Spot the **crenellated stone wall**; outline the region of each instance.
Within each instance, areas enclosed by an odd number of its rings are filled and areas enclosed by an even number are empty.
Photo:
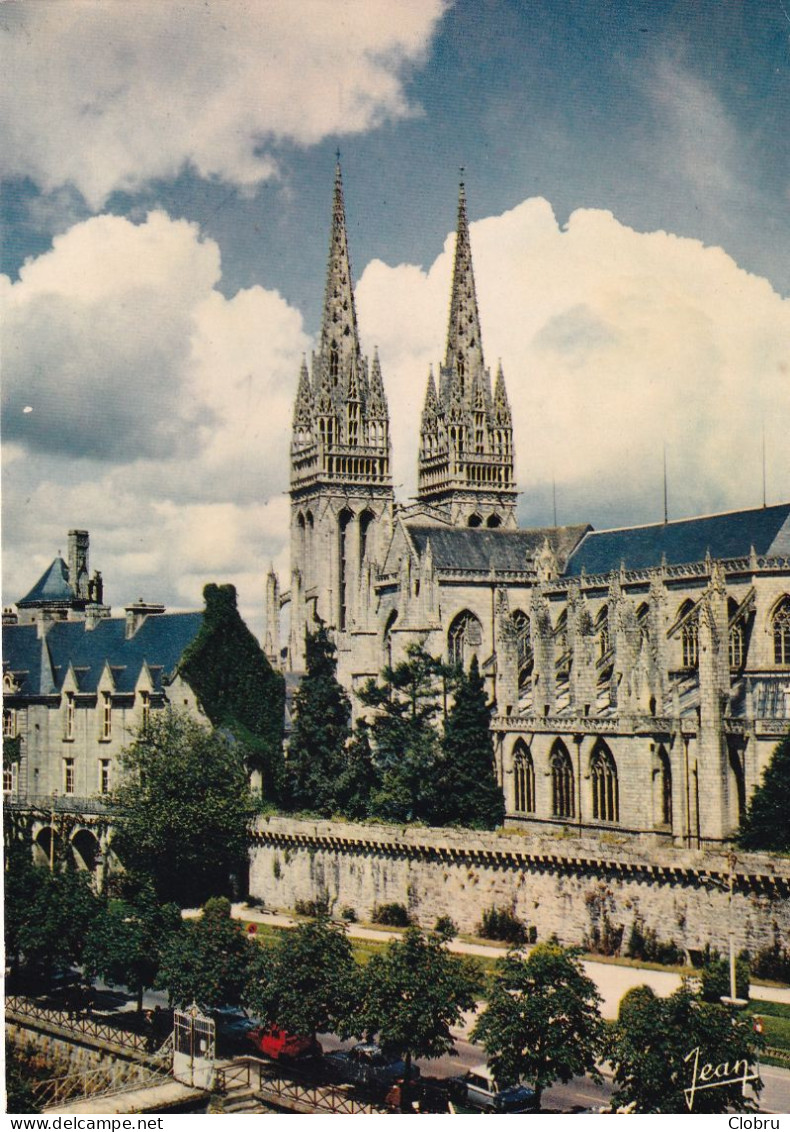
[[[298,901],[328,900],[334,915],[352,907],[359,919],[370,919],[375,904],[402,902],[422,926],[432,927],[438,915],[450,915],[461,931],[473,932],[485,907],[506,906],[537,931],[538,940],[555,934],[564,944],[583,944],[595,929],[622,928],[625,941],[636,918],[660,940],[688,949],[701,949],[707,944],[726,952],[728,938],[730,869],[726,852],[644,847],[629,841],[594,839],[511,832],[494,833],[303,820],[272,817],[259,820],[250,857],[250,893],[271,908],[292,909]],[[755,952],[790,939],[790,859],[739,853],[733,867],[732,921],[736,948]]]

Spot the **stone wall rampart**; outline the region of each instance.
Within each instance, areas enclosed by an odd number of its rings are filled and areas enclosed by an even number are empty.
[[[536,931],[539,940],[555,935],[565,944],[586,944],[596,931],[621,932],[624,947],[633,924],[655,932],[658,939],[688,950],[702,949],[707,943],[725,953],[728,944],[730,867],[726,850],[699,851],[634,843],[634,839],[570,837],[531,832],[483,832],[269,817],[259,821],[250,855],[250,893],[271,908],[293,908],[297,902],[327,900],[334,915],[351,908],[359,919],[370,919],[376,904],[403,903],[418,923],[431,928],[439,915],[449,915],[463,932],[474,932],[485,908],[506,906]],[[732,923],[736,948],[755,953],[790,938],[790,859],[756,854],[738,854],[732,869]]]

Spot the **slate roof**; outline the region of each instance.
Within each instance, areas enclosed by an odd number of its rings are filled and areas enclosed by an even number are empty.
[[[489,572],[492,568],[498,572],[523,571],[531,567],[532,559],[541,550],[547,538],[561,566],[573,548],[590,528],[582,525],[556,528],[516,530],[446,527],[412,523],[405,524],[410,539],[417,553],[422,556],[429,541],[434,564],[439,571],[468,570],[478,572]]]
[[[639,570],[659,566],[664,557],[668,565],[688,564],[704,561],[708,553],[716,560],[748,557],[753,547],[758,556],[790,557],[790,503],[778,505],[637,527],[600,531],[589,531],[570,556],[565,572],[566,576],[579,576],[583,569],[588,575],[605,574],[619,570],[622,562],[627,570]]]
[[[20,685],[20,694],[32,696],[60,692],[70,664],[74,667],[80,693],[95,693],[106,663],[110,665],[117,693],[133,693],[144,664],[149,667],[155,690],[161,690],[163,678],[173,673],[184,651],[198,633],[203,619],[202,612],[150,614],[130,639],[125,638],[125,618],[101,619],[92,630],[86,631],[84,621],[54,622],[44,639],[38,639],[36,625],[3,625],[3,666],[12,672]]]
[[[60,557],[56,557],[26,596],[19,601],[16,605],[24,607],[45,602],[60,601],[71,602],[75,596],[69,584],[69,571],[66,562]]]

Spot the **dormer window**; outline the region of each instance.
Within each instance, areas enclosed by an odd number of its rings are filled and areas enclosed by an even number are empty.
[[[101,728],[101,733],[100,737],[102,741],[110,741],[112,734],[112,701],[110,693],[105,692],[103,696]]]
[[[147,729],[150,723],[150,713],[151,709],[150,702],[150,693],[146,691],[142,691],[141,694],[142,718],[142,726],[143,730]]]
[[[74,738],[75,716],[75,710],[74,695],[68,692],[66,699],[66,707],[64,723],[64,739],[71,742]]]

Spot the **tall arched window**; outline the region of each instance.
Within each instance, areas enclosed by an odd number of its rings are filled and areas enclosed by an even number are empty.
[[[691,669],[698,667],[698,622],[696,613],[686,619],[681,629],[682,655],[682,668]],[[692,600],[687,600],[680,608],[678,616],[683,617],[690,613],[694,606]]]
[[[366,510],[359,515],[359,562],[361,567],[364,561],[368,545],[368,541],[369,529],[375,518],[373,512]]]
[[[477,654],[482,644],[482,625],[478,618],[468,610],[464,610],[453,619],[448,632],[448,658],[451,665],[466,667],[471,661],[472,656]]]
[[[658,817],[660,824],[672,827],[672,776],[670,759],[662,744],[658,749]]]
[[[649,622],[650,612],[649,607],[647,603],[641,603],[636,611],[636,618],[639,628],[641,636],[644,641],[649,641],[650,637],[650,626]]]
[[[618,780],[615,762],[607,746],[600,741],[594,749],[591,761],[591,768],[593,815],[594,820],[609,822],[617,822],[619,818]]]
[[[743,665],[745,658],[745,625],[742,617],[731,623],[729,630],[729,665],[731,669],[740,669]],[[728,616],[731,622],[738,609],[738,605],[731,597],[728,602]]]
[[[518,686],[521,691],[528,686],[534,666],[534,657],[531,640],[529,615],[520,610],[516,610],[512,615],[512,621],[514,628],[517,648],[518,666]]]
[[[535,773],[533,760],[528,745],[520,739],[515,743],[513,761],[514,785],[514,811],[518,813],[533,813],[535,809]]]
[[[340,514],[338,520],[338,549],[339,559],[338,563],[339,599],[338,624],[340,631],[345,630],[347,625],[348,569],[347,555],[348,551],[348,528],[353,518],[353,513],[345,508]]]
[[[388,666],[392,668],[392,632],[398,617],[398,610],[392,610],[389,614],[386,621],[384,629],[384,645],[386,653]]]
[[[575,793],[573,769],[569,753],[562,741],[558,740],[553,747],[550,761],[552,781],[552,812],[555,817],[564,818],[573,818],[575,814]]]
[[[775,611],[772,623],[774,644],[774,660],[777,665],[790,666],[790,596],[786,595],[780,602]]]

